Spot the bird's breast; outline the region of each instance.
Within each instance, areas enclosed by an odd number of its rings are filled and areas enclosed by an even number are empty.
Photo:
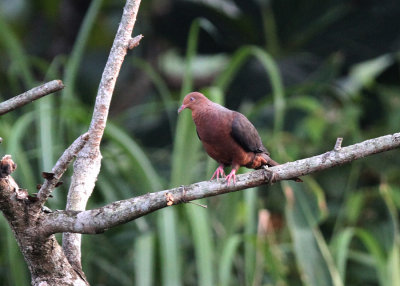
[[[193,117],[196,126],[197,132],[202,142],[206,142],[212,144],[216,144],[223,143],[227,141],[232,129],[231,124],[229,124],[229,118],[221,114],[210,112],[202,114],[199,114]]]

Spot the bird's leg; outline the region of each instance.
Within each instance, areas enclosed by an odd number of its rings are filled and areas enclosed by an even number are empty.
[[[232,165],[232,169],[230,173],[226,177],[227,185],[229,186],[231,179],[233,179],[233,184],[236,184],[236,173],[239,167],[238,165]]]
[[[227,183],[228,187],[232,178],[233,180],[233,184],[236,184],[236,169],[232,169],[232,170],[228,175],[226,178]]]
[[[220,164],[214,173],[211,179],[209,180],[213,180],[215,176],[216,177],[218,181],[219,177],[220,175],[222,179],[224,177],[226,176],[224,170],[224,165],[222,164]]]

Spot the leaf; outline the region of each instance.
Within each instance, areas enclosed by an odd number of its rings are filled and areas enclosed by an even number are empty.
[[[105,135],[110,139],[121,147],[126,152],[129,157],[130,161],[130,165],[135,176],[143,182],[144,182],[147,187],[145,188],[155,191],[162,189],[162,184],[159,179],[159,177],[147,156],[139,145],[121,129],[115,125],[109,122],[105,131]]]
[[[200,142],[197,137],[194,125],[191,118],[190,112],[182,112],[178,118],[172,157],[172,161],[171,186],[175,186],[190,183],[190,178],[194,179],[194,174],[197,150],[200,148]],[[181,94],[181,102],[185,95],[191,91],[192,87],[192,81],[191,64],[197,50],[197,44],[199,29],[199,21],[197,18],[192,24],[190,29],[188,43],[186,58],[185,76],[184,76]]]
[[[177,230],[176,209],[169,207],[158,212],[157,220],[158,226],[160,251],[160,255],[161,261],[160,260],[162,282],[161,284],[165,286],[177,286],[182,285],[181,264],[182,263],[181,252],[178,245],[179,245],[177,234]]]
[[[272,57],[265,51],[255,46],[245,46],[241,48],[233,55],[229,65],[214,82],[213,85],[225,92],[227,88],[234,78],[240,67],[252,56],[256,57],[263,66],[268,76],[269,81],[270,81],[273,93],[274,111],[274,131],[277,132],[282,130],[286,103],[284,94],[284,90],[282,81],[278,67]]]
[[[245,235],[244,244],[245,276],[247,285],[252,285],[256,266],[255,264],[256,260],[256,243],[257,221],[257,206],[256,208],[257,200],[257,188],[247,190],[243,193],[245,205]]]
[[[212,231],[209,216],[207,210],[201,208],[195,205],[185,205],[185,210],[188,215],[188,217],[192,231],[192,236],[194,244],[196,260],[197,271],[198,277],[198,285],[202,286],[215,285],[214,278],[214,271],[213,256],[214,252],[213,248]]]
[[[155,253],[155,237],[154,233],[146,233],[136,238],[134,248],[134,253],[133,257],[134,261],[135,277],[135,285],[146,286],[150,286],[154,284],[155,270],[155,263],[154,259]]]
[[[346,267],[349,256],[350,244],[355,234],[355,232],[353,228],[346,228],[348,229],[343,230],[336,236],[332,245],[332,250],[336,260],[336,264],[340,275],[343,281],[345,281],[346,273]]]
[[[283,184],[286,197],[287,197],[286,216],[288,221],[288,225],[294,245],[294,251],[301,276],[305,285],[318,286],[329,286],[333,285],[338,286],[344,285],[325,241],[318,227],[318,208],[313,200],[307,197],[302,185],[293,183],[284,182]]]
[[[231,235],[227,240],[223,247],[222,253],[218,263],[219,275],[219,284],[217,285],[223,286],[227,286],[231,285],[232,275],[232,269],[235,255],[241,242],[239,235]]]

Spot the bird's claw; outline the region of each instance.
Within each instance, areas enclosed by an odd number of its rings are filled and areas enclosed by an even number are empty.
[[[236,183],[236,171],[234,168],[227,177],[226,175],[226,178],[227,186],[229,186],[231,181],[232,179],[233,181],[234,186]]]
[[[223,165],[219,165],[219,166],[214,173],[211,179],[209,180],[213,180],[216,176],[217,181],[221,175],[221,178],[224,178],[226,176],[223,168],[224,167]]]
[[[236,175],[232,174],[234,175],[228,175],[226,178],[227,184],[229,187],[231,179],[233,179],[233,183],[235,186],[236,182]]]

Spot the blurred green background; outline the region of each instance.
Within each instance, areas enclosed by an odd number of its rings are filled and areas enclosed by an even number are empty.
[[[102,170],[88,208],[95,208],[114,201],[210,178],[216,165],[202,149],[188,110],[177,117],[176,111],[184,95],[193,90],[201,91],[210,98],[244,114],[253,122],[274,159],[283,162],[312,156],[332,149],[337,137],[344,137],[343,146],[399,131],[400,121],[400,3],[396,0],[366,1],[266,0],[150,0],[142,1],[134,33],[145,35],[140,45],[128,53],[119,77],[111,106],[110,119],[102,145]],[[208,210],[189,204],[164,209],[99,235],[83,236],[83,267],[92,285],[203,285],[336,285],[400,285],[400,239],[398,210],[400,206],[400,152],[395,150],[305,177],[302,184],[286,182],[207,199]],[[120,20],[124,1],[13,0],[0,2],[0,98],[5,100],[46,81],[61,78],[66,87],[62,92],[44,98],[4,116],[0,119],[1,154],[11,154],[18,165],[15,177],[20,186],[34,193],[42,171],[49,171],[67,146],[88,128],[99,81]],[[0,217],[0,285],[29,285],[29,273],[6,221]],[[64,209],[70,176],[64,176],[64,185],[56,190],[48,206],[54,209]]]

